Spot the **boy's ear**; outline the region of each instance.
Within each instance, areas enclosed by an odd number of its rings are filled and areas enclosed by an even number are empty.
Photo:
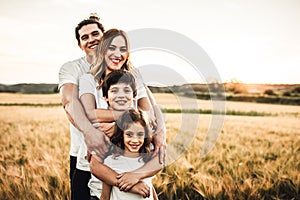
[[[105,97],[103,97],[106,102],[108,102],[108,98],[104,96]]]

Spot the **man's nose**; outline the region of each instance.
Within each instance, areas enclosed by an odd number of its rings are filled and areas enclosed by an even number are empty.
[[[95,40],[91,35],[88,39],[89,44],[90,43],[93,43]]]

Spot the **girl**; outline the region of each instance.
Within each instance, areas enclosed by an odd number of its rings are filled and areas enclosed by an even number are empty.
[[[111,139],[112,144],[111,148],[109,152],[109,156],[104,160],[104,164],[110,167],[118,173],[122,173],[134,170],[144,165],[145,162],[149,161],[152,155],[150,150],[151,138],[149,131],[149,124],[145,112],[139,110],[131,109],[124,112],[124,113],[117,122],[117,130]],[[142,180],[144,182],[149,186],[148,192],[150,193],[148,198],[144,198],[140,195],[121,191],[115,186],[111,187],[103,183],[103,188],[100,200],[113,200],[128,199],[132,200],[143,199],[153,199],[151,178],[147,178]]]

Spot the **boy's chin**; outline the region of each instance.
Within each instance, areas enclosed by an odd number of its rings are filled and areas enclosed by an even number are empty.
[[[117,105],[119,106],[115,106],[113,109],[113,110],[120,111],[124,111],[129,109],[130,107],[127,105]]]
[[[116,107],[118,108],[114,108],[113,110],[118,111],[124,111],[128,110],[128,107]]]

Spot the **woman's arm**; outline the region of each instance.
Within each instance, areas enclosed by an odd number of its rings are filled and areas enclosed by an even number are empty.
[[[156,125],[155,131],[153,134],[153,141],[155,145],[155,149],[154,152],[159,154],[159,160],[161,164],[164,164],[165,163],[166,151],[166,129],[164,120],[163,115],[160,108],[156,103],[155,99],[152,93],[149,88],[145,85],[146,90],[148,97],[153,109],[155,117],[156,117]]]

